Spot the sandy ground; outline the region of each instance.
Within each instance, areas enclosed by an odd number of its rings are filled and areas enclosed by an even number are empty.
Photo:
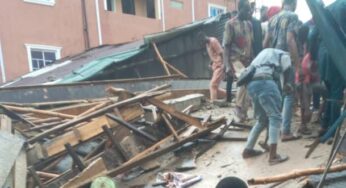
[[[296,169],[301,169],[317,167],[325,163],[329,155],[331,145],[321,144],[308,160],[303,158],[307,150],[304,146],[310,144],[313,140],[310,138],[304,138],[299,140],[282,143],[280,141],[278,148],[278,153],[289,155],[289,160],[281,164],[269,166],[267,161],[269,157],[267,153],[255,158],[245,160],[240,156],[245,145],[245,142],[233,142],[227,141],[219,142],[199,158],[197,160],[197,168],[184,173],[203,176],[203,180],[191,187],[194,188],[213,188],[222,177],[232,176],[236,176],[246,181],[247,180],[256,177],[271,176],[289,172]],[[174,169],[174,165],[168,165],[170,166],[141,176],[129,182],[131,183],[121,185],[121,187],[130,187],[134,185],[145,184],[149,182],[154,183],[157,172],[166,172]],[[232,108],[211,108],[205,107],[204,110],[198,112],[193,115],[201,115],[212,114],[212,117],[216,118],[221,116],[232,117]],[[276,187],[284,187],[291,188],[300,187],[300,184],[305,182],[301,179],[288,181]],[[248,132],[244,131],[228,131],[225,135],[232,137],[247,137]],[[269,183],[268,185],[254,186],[249,187],[270,187]],[[294,121],[294,127],[298,126],[300,121]],[[264,132],[263,132],[259,140],[263,140]],[[313,128],[317,129],[318,125],[314,125]],[[256,148],[260,149],[257,144]],[[253,125],[253,122],[248,123]]]

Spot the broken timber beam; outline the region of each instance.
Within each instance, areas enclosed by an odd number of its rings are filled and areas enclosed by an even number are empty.
[[[65,133],[52,139],[50,142],[43,144],[45,156],[49,157],[55,155],[65,150],[64,145],[65,143],[69,143],[74,146],[84,141],[86,141],[98,135],[103,133],[102,127],[105,126],[112,128],[118,125],[118,123],[111,121],[105,116],[101,116],[96,118],[89,122],[84,125],[77,127],[72,130]],[[134,105],[125,106],[119,109],[121,115],[125,121],[131,121],[141,116],[144,112],[139,104],[132,104]]]
[[[176,110],[176,109],[156,99],[152,98],[146,100],[148,101],[148,102],[162,110],[174,117],[198,128],[203,129],[203,126],[200,121],[193,117]]]
[[[154,47],[154,49],[156,53],[159,58],[160,61],[163,65],[165,69],[166,73],[170,75],[169,68],[168,70],[167,66],[178,74],[184,78],[188,78],[188,76],[183,73],[179,70],[173,66],[169,64],[169,63],[164,60],[159,51],[155,43],[152,43],[152,44]]]
[[[93,118],[101,115],[115,108],[134,103],[142,100],[147,98],[154,97],[158,95],[165,93],[163,92],[153,92],[151,93],[147,93],[141,94],[132,98],[127,99],[108,106],[91,113],[83,117],[81,117],[74,119],[70,121],[57,126],[39,134],[29,139],[28,140],[28,144],[32,144],[37,141],[47,137],[57,132],[73,126],[85,121],[87,121]]]
[[[157,139],[151,135],[143,131],[138,129],[138,128],[127,122],[116,116],[112,114],[108,114],[110,113],[106,114],[107,117],[120,124],[121,125],[122,125],[131,130],[136,134],[152,142],[157,142]]]
[[[217,128],[226,123],[226,119],[222,118],[208,125],[204,130],[200,130],[200,132],[194,134],[187,138],[183,139],[180,141],[164,148],[162,148],[147,154],[140,157],[135,160],[130,160],[123,164],[121,166],[109,171],[105,168],[103,168],[98,171],[93,171],[94,173],[83,171],[82,174],[88,174],[88,176],[84,176],[76,177],[72,179],[61,187],[65,188],[80,187],[89,183],[93,181],[96,177],[111,175],[109,176],[114,177],[131,169],[146,162],[154,159],[157,157],[172,151],[178,148],[184,144],[195,140],[206,135]],[[93,169],[90,165],[88,168]]]
[[[7,106],[5,105],[4,107],[10,110],[18,112],[27,113],[34,113],[46,115],[67,119],[72,119],[76,116],[61,113],[48,111],[46,110],[41,110],[29,108],[16,107],[12,106]]]
[[[323,168],[313,168],[301,170],[296,170],[290,173],[283,174],[275,176],[267,177],[255,178],[248,180],[249,185],[267,184],[272,183],[285,181],[303,176],[306,176],[320,174],[324,173],[325,167],[321,167]],[[327,172],[337,172],[341,171],[346,170],[346,164],[339,164],[341,165],[336,165],[330,168],[331,169]]]
[[[160,62],[164,68],[165,71],[167,75],[171,75],[171,74],[165,62],[165,61],[161,55],[155,43],[152,43],[152,47],[153,46],[157,56],[158,57]]]
[[[77,154],[73,149],[71,145],[72,144],[66,143],[68,144],[65,144],[66,149],[68,153],[71,157],[73,161],[73,162],[77,167],[80,170],[78,171],[83,171],[85,169],[85,165],[83,161],[81,160]]]
[[[164,120],[166,125],[170,130],[178,142],[179,140],[180,142],[180,139],[172,124],[166,114],[162,113],[164,114],[161,115]]]
[[[129,157],[128,158],[127,154],[122,147],[117,141],[118,140],[115,140],[114,136],[111,130],[111,129],[106,126],[104,126],[102,127],[105,133],[108,137],[111,142],[118,153],[121,157],[123,161],[124,162],[128,161]]]

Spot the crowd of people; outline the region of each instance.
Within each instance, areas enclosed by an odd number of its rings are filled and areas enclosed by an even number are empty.
[[[312,133],[308,125],[314,112],[318,118],[321,124],[319,132],[320,136],[324,135],[339,117],[342,109],[344,91],[346,85],[334,63],[313,20],[302,23],[295,12],[297,5],[297,0],[282,0],[282,7],[262,7],[260,11],[261,19],[256,19],[253,15],[255,8],[255,2],[250,0],[238,0],[238,11],[231,12],[231,18],[226,22],[222,45],[216,38],[204,36],[203,41],[206,45],[209,56],[212,62],[211,66],[213,73],[210,85],[210,100],[215,104],[223,104],[233,100],[235,104],[234,113],[238,121],[242,122],[248,119],[247,112],[252,103],[256,122],[250,133],[244,150],[242,154],[243,158],[254,157],[263,154],[261,150],[254,149],[256,143],[262,130],[267,129],[267,139],[259,145],[269,152],[269,164],[273,165],[288,160],[289,156],[278,154],[277,149],[278,140],[287,141],[300,139],[302,135],[308,135]],[[346,0],[338,0],[327,8],[345,34],[346,32]],[[294,113],[299,105],[301,123],[296,133],[291,126]],[[233,84],[245,77],[252,78],[244,84],[238,84],[234,100],[231,93]],[[227,81],[226,90],[219,87],[223,79]]]

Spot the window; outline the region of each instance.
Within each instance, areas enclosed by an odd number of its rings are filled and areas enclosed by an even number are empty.
[[[155,7],[155,1],[153,0],[147,0],[147,17],[150,18],[156,18]]]
[[[116,0],[104,0],[104,4],[105,8],[106,11],[110,11],[115,12],[116,8]]]
[[[54,63],[55,60],[60,59],[61,51],[61,47],[48,46],[42,45],[38,45],[26,44],[27,51],[28,55],[28,59],[29,63],[30,71],[34,71],[42,68],[53,63]]]
[[[208,7],[208,17],[214,17],[218,15],[226,12],[226,7],[224,7],[219,5],[209,4]]]
[[[171,8],[180,9],[180,10],[183,9],[184,5],[183,2],[175,0],[171,0],[170,2],[170,6]]]
[[[122,0],[122,9],[123,13],[128,14],[136,15],[135,14],[135,4],[134,0]]]
[[[46,5],[50,6],[54,6],[55,4],[55,0],[24,0],[24,2],[32,3]]]

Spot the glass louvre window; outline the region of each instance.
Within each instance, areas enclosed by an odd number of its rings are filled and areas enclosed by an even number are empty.
[[[31,58],[32,66],[32,70],[37,70],[42,68],[53,63],[56,59],[56,52],[54,51],[43,50],[37,49],[32,49],[31,52]]]

